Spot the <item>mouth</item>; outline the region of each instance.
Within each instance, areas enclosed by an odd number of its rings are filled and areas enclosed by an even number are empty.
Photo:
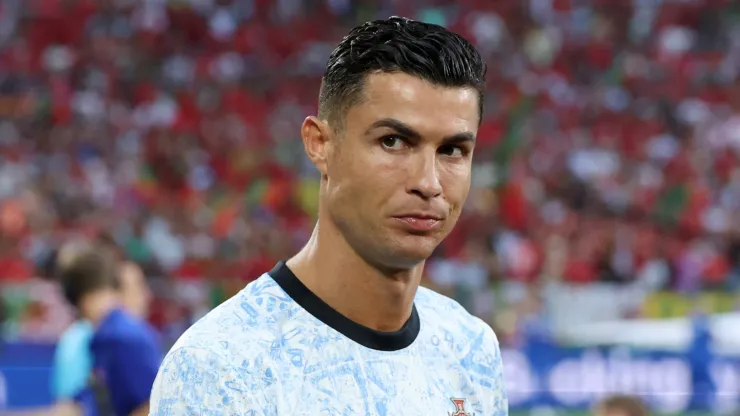
[[[393,217],[400,225],[408,231],[418,233],[423,233],[433,231],[441,227],[443,219],[441,216],[435,214],[425,213],[412,213],[395,216]]]

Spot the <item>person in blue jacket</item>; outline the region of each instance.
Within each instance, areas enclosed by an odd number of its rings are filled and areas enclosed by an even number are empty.
[[[77,310],[81,319],[89,323],[93,329],[89,341],[89,352],[92,359],[92,372],[94,383],[107,392],[107,402],[113,415],[148,415],[149,394],[162,358],[162,352],[156,332],[140,315],[148,302],[148,292],[142,278],[132,278],[136,269],[129,263],[122,264],[111,249],[104,246],[96,246],[81,253],[60,272],[60,281],[65,297]],[[73,400],[83,411],[96,396],[93,385],[76,393]]]
[[[62,416],[104,416],[109,413],[108,403],[103,403],[105,398],[100,395],[99,383],[93,376],[94,361],[91,346],[95,333],[95,326],[88,320],[81,317],[68,327],[59,340],[54,357],[51,380],[51,392],[55,402],[51,407],[12,414],[16,416],[43,416],[47,415]],[[117,298],[120,306],[133,316],[143,320],[147,316],[151,295],[146,279],[140,267],[135,262],[123,261],[120,265],[116,286]],[[79,242],[68,242],[58,251],[51,254],[44,265],[44,275],[48,278],[55,278],[62,274],[82,255],[89,252],[92,248],[90,244]]]

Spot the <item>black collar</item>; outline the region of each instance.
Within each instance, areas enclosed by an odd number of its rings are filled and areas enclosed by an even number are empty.
[[[268,273],[286,293],[297,303],[317,319],[354,341],[368,348],[383,351],[394,351],[404,349],[412,344],[420,331],[420,319],[415,305],[413,306],[411,316],[400,330],[393,332],[385,332],[377,331],[359,324],[342,315],[309,290],[296,276],[282,260]]]

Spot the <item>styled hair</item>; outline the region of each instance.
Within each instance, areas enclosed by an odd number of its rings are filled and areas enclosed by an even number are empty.
[[[78,254],[67,264],[62,267],[59,272],[61,285],[66,298],[73,306],[78,307],[81,299],[88,294],[107,289],[117,289],[118,285],[119,264],[115,255],[109,248],[97,246]]]
[[[319,97],[319,118],[337,123],[348,109],[361,101],[364,83],[367,75],[374,73],[403,73],[417,77],[436,85],[447,87],[473,88],[479,93],[479,120],[482,115],[486,67],[480,55],[473,45],[461,36],[440,26],[394,16],[385,20],[370,21],[353,29],[332,52],[323,75]]]

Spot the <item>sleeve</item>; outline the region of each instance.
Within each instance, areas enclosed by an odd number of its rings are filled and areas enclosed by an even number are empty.
[[[259,401],[248,383],[250,377],[246,374],[241,374],[238,370],[227,363],[220,355],[202,348],[185,347],[171,351],[162,364],[152,390],[150,402],[150,416],[228,415],[245,414],[256,416],[275,414],[274,409],[268,410],[264,401]]]
[[[488,375],[492,383],[490,383],[492,391],[490,396],[492,401],[490,415],[493,416],[507,416],[509,408],[506,381],[504,371],[504,367],[499,342],[493,330],[485,323],[485,331],[484,338],[487,352],[489,350],[488,366]]]
[[[53,397],[57,400],[72,400],[79,393],[86,388],[92,367],[92,360],[89,349],[89,334],[85,333],[85,328],[78,324],[68,330],[61,338],[54,355],[51,380]]]
[[[147,402],[161,361],[161,353],[158,345],[154,340],[147,338],[144,334],[116,342],[111,346],[110,359],[106,373],[106,382],[111,390],[116,390],[116,394],[120,397],[127,414],[135,410]]]

